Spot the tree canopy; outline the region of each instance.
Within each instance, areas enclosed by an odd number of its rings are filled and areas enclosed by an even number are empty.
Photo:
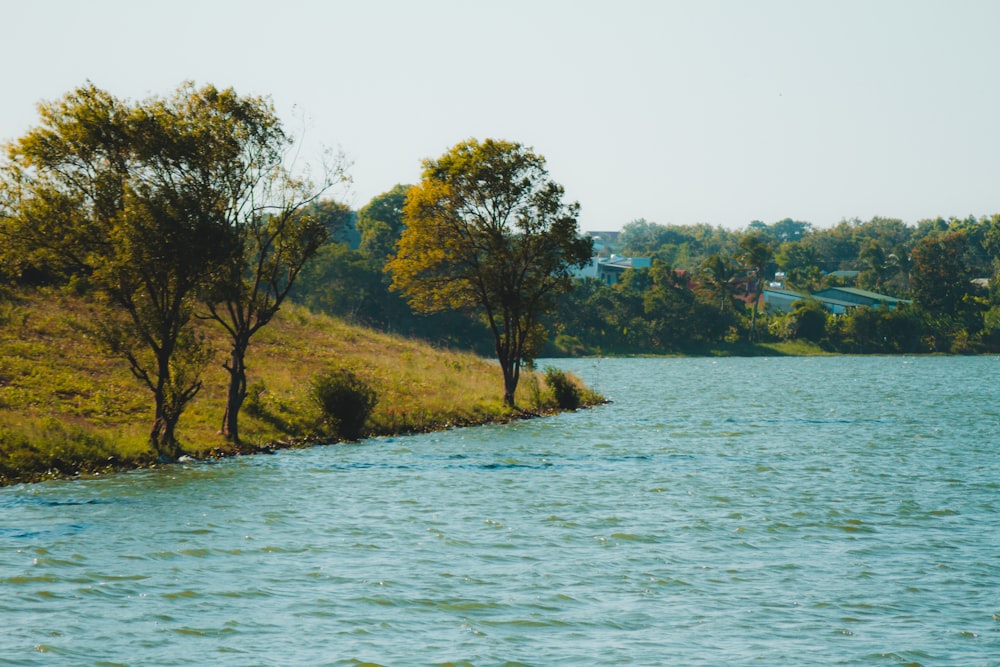
[[[414,309],[423,312],[469,308],[480,313],[490,328],[503,375],[505,403],[512,406],[522,363],[536,355],[544,339],[539,317],[553,307],[555,296],[570,289],[573,267],[583,267],[591,260],[592,240],[579,235],[577,224],[578,203],[564,204],[564,188],[549,178],[544,159],[523,145],[507,141],[470,139],[457,145],[437,159],[425,160],[422,181],[409,192],[404,210],[404,228],[395,255],[387,265],[394,289],[402,292]]]
[[[184,83],[170,97],[153,97],[137,102],[120,100],[88,83],[59,100],[39,105],[41,124],[9,146],[3,182],[5,207],[11,213],[3,225],[10,252],[16,252],[22,267],[64,272],[95,286],[114,309],[95,321],[95,331],[113,352],[125,358],[133,374],[153,393],[154,417],[149,442],[157,454],[171,459],[180,452],[174,429],[185,406],[201,389],[200,375],[209,353],[188,326],[200,291],[211,279],[219,286],[223,275],[244,277],[247,240],[242,222],[259,214],[265,186],[288,185],[281,179],[262,178],[278,162],[287,140],[270,102],[266,98],[238,96],[233,90]]]

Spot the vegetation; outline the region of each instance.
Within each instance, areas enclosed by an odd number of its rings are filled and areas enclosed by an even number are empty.
[[[260,451],[339,439],[327,432],[320,409],[309,395],[316,369],[348,368],[375,393],[378,401],[365,421],[361,435],[374,436],[417,432],[519,418],[525,414],[505,407],[495,387],[496,365],[471,353],[442,351],[416,341],[372,331],[286,303],[270,325],[258,334],[254,376],[243,412],[242,443],[233,443],[219,433],[229,378],[220,363],[226,356],[226,334],[207,321],[194,321],[193,330],[215,354],[204,376],[204,388],[191,402],[176,430],[181,453],[198,458]],[[73,295],[69,289],[19,289],[9,293],[0,310],[0,483],[157,464],[157,459],[141,426],[150,410],[143,394],[135,392],[127,361],[105,354],[101,343],[81,325],[94,314],[92,298]],[[553,391],[540,376],[541,391],[534,397],[525,389],[517,400],[541,413],[558,408]],[[580,386],[585,405],[592,405],[602,399]]]
[[[889,218],[844,221],[826,230],[790,218],[770,224],[754,220],[743,231],[632,221],[599,250],[649,258],[649,267],[624,271],[613,284],[573,276],[590,262],[594,241],[577,231],[578,204],[563,203],[564,189],[549,178],[544,159],[520,144],[493,140],[462,142],[436,160],[426,160],[420,184],[395,186],[356,212],[321,194],[344,174],[336,164],[315,185],[284,164],[291,143],[268,100],[186,83],[168,97],[123,101],[89,84],[40,107],[41,124],[7,147],[0,188],[0,482],[155,463],[188,455],[218,455],[334,438],[348,439],[513,418],[520,410],[574,409],[600,401],[575,379],[551,367],[537,375],[531,364],[539,354],[678,354],[973,353],[1000,350],[1000,216],[922,220],[914,226]],[[784,311],[763,309],[761,295],[771,282],[805,296],[830,286],[851,286],[895,297],[894,308],[861,306],[835,316],[808,295]],[[485,383],[500,368],[503,394],[494,398]],[[496,355],[497,364],[442,347]],[[144,434],[135,426],[152,412],[152,427]],[[149,394],[132,392],[136,379]]]
[[[222,431],[237,440],[236,418],[246,390],[245,354],[251,336],[272,318],[303,264],[324,239],[324,229],[296,211],[313,196],[310,184],[294,178],[282,167],[283,153],[291,145],[267,99],[237,96],[234,91],[184,84],[169,98],[154,97],[137,103],[120,100],[88,83],[56,102],[40,104],[41,125],[10,145],[4,180],[5,236],[21,267],[93,285],[107,302],[92,330],[111,352],[127,360],[131,372],[151,391],[155,408],[149,443],[160,458],[176,458],[181,452],[174,433],[183,411],[200,391],[207,350],[190,325],[199,291],[204,291],[211,314],[232,336],[228,409]]]
[[[349,440],[357,440],[363,435],[365,424],[378,401],[376,391],[354,372],[345,368],[338,368],[319,374],[313,378],[310,389],[310,397],[320,410],[320,423],[327,433]]]
[[[552,333],[545,354],[698,354],[728,350],[733,354],[754,354],[779,341],[804,341],[822,351],[858,353],[994,352],[1000,350],[1000,292],[996,277],[1000,261],[1000,217],[925,220],[912,227],[897,220],[845,221],[830,229],[814,230],[810,224],[786,219],[772,224],[753,222],[742,233],[705,226],[665,226],[641,220],[625,225],[618,239],[618,252],[653,257],[651,268],[628,271],[612,286],[590,279],[562,298],[546,325]],[[807,295],[829,286],[851,286],[907,300],[896,309],[860,307],[835,316],[807,297],[787,313],[771,310],[755,313],[763,287],[776,279],[781,288]],[[759,345],[743,345],[740,339],[751,340]],[[674,258],[680,263],[671,265],[664,258]]]
[[[545,382],[552,390],[554,397],[559,408],[569,410],[577,410],[583,402],[582,392],[576,382],[572,380],[570,376],[563,371],[549,365],[545,370]]]
[[[403,218],[405,226],[397,244],[395,257],[385,266],[392,276],[392,288],[403,293],[412,307],[419,312],[454,310],[478,312],[491,331],[504,382],[504,402],[513,408],[522,364],[535,358],[545,337],[539,318],[553,307],[555,297],[571,289],[572,268],[582,268],[591,260],[592,242],[579,235],[576,218],[579,205],[562,203],[564,188],[548,178],[544,159],[520,144],[487,139],[463,141],[438,159],[425,161],[422,182],[408,192]]]

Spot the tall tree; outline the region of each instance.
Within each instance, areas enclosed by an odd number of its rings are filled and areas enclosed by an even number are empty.
[[[769,242],[762,233],[749,233],[740,240],[741,253],[740,258],[742,263],[752,274],[754,289],[754,295],[749,336],[750,342],[755,342],[757,338],[756,331],[756,321],[758,312],[759,302],[765,286],[765,272],[773,257],[773,251]]]
[[[183,409],[201,388],[200,372],[207,360],[205,350],[189,327],[196,290],[231,254],[232,244],[227,209],[234,182],[242,177],[242,143],[258,129],[259,100],[239,98],[233,91],[184,84],[169,98],[154,97],[139,103],[122,101],[88,83],[60,100],[39,105],[42,124],[9,146],[5,183],[17,214],[8,221],[8,232],[40,261],[56,264],[91,280],[118,311],[100,321],[98,329],[111,351],[125,357],[132,372],[153,394],[154,418],[149,438],[152,449],[163,458],[174,458],[181,452],[174,431]]]
[[[968,240],[966,232],[952,232],[943,234],[928,236],[922,239],[913,249],[912,293],[918,304],[925,309],[932,312],[953,317],[959,314],[963,309],[966,298],[972,291],[972,274],[963,259],[967,250]]]
[[[513,407],[522,362],[532,359],[542,342],[539,317],[553,307],[555,296],[570,289],[572,268],[585,266],[591,259],[593,240],[579,235],[577,223],[578,204],[563,204],[564,188],[550,179],[543,158],[521,144],[491,139],[462,141],[438,159],[424,161],[422,181],[409,192],[404,212],[405,226],[394,256],[387,265],[395,289],[401,291],[416,311],[428,312],[451,309],[479,310],[492,332],[504,383],[504,403]]]
[[[734,295],[744,271],[740,271],[740,266],[720,254],[712,254],[699,267],[698,274],[703,290],[707,292],[709,297],[718,302],[720,313],[733,308]]]

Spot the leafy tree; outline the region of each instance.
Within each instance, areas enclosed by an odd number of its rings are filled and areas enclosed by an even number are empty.
[[[858,259],[862,267],[864,267],[858,279],[862,286],[871,288],[876,291],[880,291],[887,280],[891,278],[893,272],[896,267],[878,241],[872,240],[862,249]]]
[[[92,282],[118,310],[98,323],[99,332],[111,351],[125,357],[132,372],[153,394],[154,417],[149,439],[153,450],[162,457],[174,458],[181,452],[174,431],[183,409],[201,388],[200,371],[208,359],[205,348],[188,328],[197,288],[232,255],[233,249],[227,213],[235,180],[241,179],[246,138],[261,128],[261,101],[209,86],[198,89],[188,82],[171,96],[132,103],[120,100],[88,83],[58,101],[40,104],[41,125],[10,145],[5,187],[16,215],[7,221],[8,232],[30,255],[31,261],[56,266]]]
[[[766,271],[773,258],[773,251],[770,244],[762,234],[752,233],[743,237],[740,242],[741,255],[740,259],[742,263],[753,275],[754,295],[749,336],[750,343],[757,339],[756,326],[760,298],[765,286]]]
[[[738,264],[725,257],[714,253],[703,262],[697,274],[703,289],[709,297],[719,303],[720,313],[734,308],[734,296],[744,276],[744,272]]]
[[[843,220],[831,228],[822,230],[809,235],[803,241],[806,246],[815,249],[819,263],[819,267],[822,271],[829,272],[845,269],[853,269],[857,261],[858,253],[858,245],[854,235],[858,221]]]
[[[549,179],[543,158],[521,144],[489,139],[482,141],[471,139],[459,144],[436,160],[425,160],[421,183],[410,190],[404,210],[405,225],[396,254],[385,267],[391,272],[393,288],[403,293],[413,308],[423,313],[454,309],[478,309],[490,328],[504,379],[504,403],[512,407],[522,362],[532,359],[542,342],[540,315],[552,309],[556,295],[571,289],[571,268],[585,266],[591,259],[592,239],[579,236],[576,218],[579,204],[563,204],[563,187]]]
[[[870,244],[875,243],[884,249],[907,247],[912,244],[913,228],[907,227],[903,221],[895,218],[883,218],[877,216],[866,222],[855,221],[854,236],[857,247],[862,250]]]
[[[350,249],[346,244],[326,243],[318,251],[313,261],[303,269],[302,275],[295,299],[311,309],[328,313],[368,327],[386,329],[392,319],[387,310],[389,301],[382,270],[360,251]],[[405,309],[405,304],[399,304]]]
[[[971,280],[972,276],[968,267],[963,260],[968,240],[964,232],[952,232],[947,234],[924,237],[913,250],[913,267],[912,286],[913,296],[920,305],[927,310],[953,316],[958,314],[966,297],[972,290]]]
[[[357,230],[361,236],[361,252],[383,263],[393,251],[396,243],[403,230],[403,209],[408,191],[413,186],[398,184],[390,190],[375,197],[358,212]]]
[[[729,320],[721,316],[715,305],[699,300],[680,275],[666,264],[654,260],[653,266],[647,270],[651,279],[651,286],[643,291],[643,303],[645,319],[649,322],[650,333],[661,351],[675,350],[697,341],[713,341],[724,335]]]
[[[807,292],[816,291],[819,287],[822,277],[819,267],[820,260],[816,248],[805,241],[788,241],[781,244],[775,256],[776,266],[786,273],[786,281],[791,288]]]
[[[334,199],[326,198],[312,200],[302,208],[301,214],[315,220],[327,230],[327,240],[333,243],[356,244],[357,238],[354,232],[357,214],[345,204]],[[337,165],[327,165],[326,180],[332,175],[338,178],[343,178],[343,164],[342,159]]]
[[[665,226],[648,221],[644,218],[639,218],[624,225],[618,237],[619,243],[624,253],[638,256],[650,254],[666,243],[675,243],[680,240],[677,236],[672,236]]]
[[[232,253],[223,267],[213,275],[206,292],[208,317],[219,323],[229,336],[231,345],[228,360],[222,365],[230,376],[221,432],[234,443],[239,441],[239,413],[248,391],[246,354],[252,337],[272,320],[288,295],[305,263],[315,254],[330,232],[322,219],[304,214],[302,209],[319,194],[311,184],[291,177],[283,166],[283,152],[290,142],[276,124],[252,134],[255,146],[247,144],[241,184],[229,194],[229,222],[233,238]]]
[[[755,235],[759,235],[767,239],[775,246],[788,242],[799,241],[808,236],[812,231],[811,223],[793,220],[789,217],[769,225],[758,220],[752,221],[748,226],[747,233]]]

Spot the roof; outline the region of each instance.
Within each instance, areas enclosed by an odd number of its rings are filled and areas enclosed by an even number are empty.
[[[905,299],[901,299],[883,294],[857,288],[845,287],[830,287],[814,294],[814,296],[818,296],[825,295],[831,292],[838,292],[852,295],[863,298],[885,303],[909,303],[910,301]]]
[[[606,259],[602,258],[598,259],[598,267],[601,269],[607,269],[622,270],[636,268],[647,268],[651,266],[651,258],[629,257],[624,257],[617,255],[613,255]]]
[[[812,298],[810,295],[782,289],[774,288],[764,288],[763,292],[767,292],[773,294],[804,300]]]

